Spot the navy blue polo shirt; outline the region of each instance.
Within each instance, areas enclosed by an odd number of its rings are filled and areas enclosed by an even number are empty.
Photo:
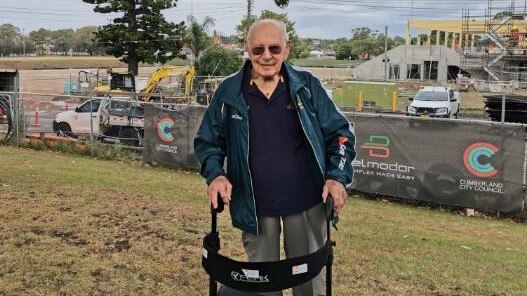
[[[309,143],[306,139],[296,110],[291,98],[287,81],[279,82],[276,89],[268,100],[255,84],[250,85],[250,70],[245,74],[243,93],[249,108],[249,162],[256,206],[257,216],[284,216],[302,212],[321,202],[322,189],[315,179],[308,166]]]

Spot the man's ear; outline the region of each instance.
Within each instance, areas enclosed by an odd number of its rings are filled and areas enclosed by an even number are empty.
[[[287,41],[286,44],[286,46],[284,54],[284,59],[288,59],[289,54],[292,47],[292,45],[290,41]]]
[[[248,59],[250,58],[249,53],[249,49],[250,51],[249,45],[246,43],[248,42],[244,43],[243,51],[244,49],[243,57],[244,59]]]

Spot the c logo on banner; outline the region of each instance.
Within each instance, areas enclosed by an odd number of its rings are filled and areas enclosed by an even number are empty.
[[[172,142],[174,139],[174,137],[170,130],[175,124],[175,123],[171,118],[166,117],[162,119],[157,123],[157,127],[158,135],[161,140],[165,142]]]
[[[388,158],[390,155],[390,149],[388,148],[390,145],[390,140],[387,136],[375,135],[369,135],[369,139],[368,142],[361,146],[361,148],[368,149],[369,155],[370,157],[383,158]]]
[[[476,176],[483,178],[489,178],[497,174],[497,170],[492,166],[489,160],[494,155],[498,152],[498,148],[492,144],[484,142],[479,142],[473,144],[466,148],[463,158],[465,166],[469,172]]]

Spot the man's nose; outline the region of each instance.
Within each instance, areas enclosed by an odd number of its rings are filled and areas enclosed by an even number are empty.
[[[262,57],[266,58],[267,59],[273,58],[272,57],[272,55],[269,48],[267,47],[265,47],[265,49],[262,55]]]

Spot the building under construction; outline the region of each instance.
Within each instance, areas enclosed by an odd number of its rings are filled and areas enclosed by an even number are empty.
[[[517,81],[522,84],[527,83],[527,6],[524,0],[518,1],[512,0],[504,5],[504,1],[497,1],[489,0],[484,16],[472,15],[470,11],[466,10],[462,12],[462,30],[459,42],[462,68],[471,73],[471,77],[492,81]]]

